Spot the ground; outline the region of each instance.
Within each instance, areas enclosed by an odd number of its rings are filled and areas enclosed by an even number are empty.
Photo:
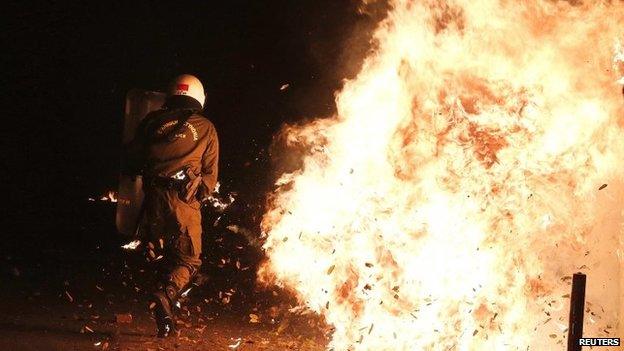
[[[43,303],[38,297],[24,301],[4,299],[3,307],[0,312],[4,317],[0,327],[0,350],[52,350],[155,350],[311,350],[323,350],[323,340],[309,334],[305,335],[291,327],[280,330],[280,324],[261,323],[251,324],[246,316],[233,314],[205,313],[200,317],[181,325],[181,330],[178,336],[162,340],[154,337],[154,323],[147,314],[136,309],[132,310],[132,323],[117,323],[115,314],[108,309],[66,304],[53,304]],[[116,308],[119,310],[129,310],[123,305]]]
[[[286,293],[275,288],[262,288],[255,285],[254,273],[261,256],[257,249],[249,246],[244,236],[224,230],[224,226],[206,225],[205,253],[202,274],[181,304],[178,335],[164,340],[155,337],[155,326],[146,303],[147,290],[155,274],[140,252],[121,250],[119,243],[124,242],[114,233],[114,204],[86,200],[82,207],[70,210],[66,215],[54,218],[54,230],[63,231],[56,239],[49,233],[41,233],[43,240],[34,235],[11,238],[2,249],[0,278],[0,350],[24,351],[31,350],[243,350],[325,350],[327,327],[311,314],[299,315],[288,311],[297,304]],[[43,229],[47,226],[32,224],[32,228]]]

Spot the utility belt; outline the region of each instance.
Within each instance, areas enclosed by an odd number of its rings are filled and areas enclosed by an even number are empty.
[[[177,171],[170,177],[153,176],[146,179],[146,185],[158,188],[177,191],[180,199],[189,204],[193,199],[201,183],[201,174],[195,174],[190,168],[190,166],[186,166]]]
[[[183,181],[164,177],[153,177],[149,179],[149,184],[155,187],[162,188],[169,190],[180,190],[184,188],[187,182]]]

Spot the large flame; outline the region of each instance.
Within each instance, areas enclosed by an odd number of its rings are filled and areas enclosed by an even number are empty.
[[[621,74],[624,2],[448,0],[394,0],[388,15],[375,32],[376,49],[364,62],[361,72],[337,94],[337,116],[283,129],[290,144],[308,149],[301,170],[282,176],[263,221],[268,259],[260,271],[260,280],[292,289],[305,305],[322,315],[335,329],[330,346],[337,350],[490,350],[563,349],[565,334],[570,274],[578,270],[579,257],[587,256],[588,238],[604,204],[596,200],[600,185],[621,181],[624,174],[624,117]],[[618,323],[613,301],[610,310],[596,308],[587,336],[606,335]],[[622,211],[622,198],[611,201]]]

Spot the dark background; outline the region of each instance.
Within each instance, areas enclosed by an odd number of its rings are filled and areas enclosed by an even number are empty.
[[[22,2],[4,8],[9,20],[2,34],[5,45],[2,56],[9,69],[5,73],[5,105],[2,118],[5,197],[10,208],[4,217],[5,241],[23,241],[27,235],[40,240],[50,235],[57,241],[63,230],[62,221],[76,222],[86,199],[116,188],[120,139],[125,95],[130,88],[160,90],[178,73],[196,74],[204,83],[207,95],[207,114],[217,127],[221,141],[220,180],[225,190],[254,195],[258,202],[272,183],[267,152],[272,137],[282,124],[305,118],[329,116],[334,112],[334,94],[345,78],[354,76],[369,46],[370,33],[379,14],[358,12],[359,2],[350,0],[280,1],[188,1],[183,4],[143,0],[126,2],[95,1],[91,2],[54,1],[43,3]],[[290,84],[288,89],[280,91],[282,84]]]
[[[118,283],[132,278],[132,262],[140,266],[141,255],[120,251],[119,244],[128,240],[116,234],[114,223],[115,204],[90,200],[117,188],[119,153],[126,93],[133,87],[161,91],[175,75],[191,72],[202,80],[207,94],[206,115],[213,121],[220,135],[220,177],[223,193],[237,192],[237,199],[217,226],[212,224],[218,213],[204,213],[204,272],[212,278],[213,296],[223,287],[237,287],[242,295],[253,296],[254,272],[263,255],[258,245],[248,245],[250,237],[257,236],[265,198],[275,179],[269,149],[273,137],[283,124],[335,114],[334,95],[346,78],[354,77],[370,47],[371,32],[384,13],[383,1],[361,10],[358,0],[187,1],[178,6],[172,2],[142,0],[125,2],[94,1],[90,2],[63,1],[42,3],[21,2],[4,7],[8,20],[3,31],[4,96],[1,139],[4,209],[0,226],[0,279],[5,291],[19,307],[23,297],[48,292],[50,301],[65,301],[67,289],[87,300],[94,296],[93,284],[108,285],[107,290],[123,295],[136,292]],[[229,223],[250,229],[245,236],[225,230]]]

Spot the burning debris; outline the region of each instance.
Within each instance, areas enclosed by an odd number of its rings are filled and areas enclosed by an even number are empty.
[[[206,204],[211,206],[214,211],[220,214],[222,214],[235,202],[237,194],[236,192],[231,192],[222,195],[220,192],[221,185],[218,181],[215,187],[215,191],[207,198]],[[215,226],[219,223],[221,216],[219,216],[215,222],[213,226]]]
[[[622,47],[614,53],[612,44],[623,37],[624,5],[620,2],[608,3],[460,1],[455,2],[395,0],[375,35],[376,49],[366,60],[357,78],[347,82],[337,97],[337,116],[283,129],[288,143],[308,148],[301,170],[282,176],[263,221],[268,259],[260,271],[261,282],[290,288],[309,309],[322,315],[335,328],[330,347],[336,350],[490,349],[497,350],[554,349],[565,337],[565,295],[570,283],[559,279],[564,271],[570,273],[589,245],[586,239],[598,223],[599,204],[595,197],[596,183],[623,176],[624,148],[621,87],[615,85],[624,79],[611,65],[622,62]],[[590,332],[598,336],[617,320],[617,315],[604,313]]]
[[[230,339],[234,341],[234,343],[227,346],[231,349],[234,350],[235,350],[239,348],[239,347],[242,343],[242,339],[240,337],[235,339]]]
[[[116,191],[110,190],[105,193],[97,197],[89,197],[87,200],[91,202],[99,201],[106,202],[117,203],[118,199],[118,195]]]
[[[117,201],[117,193],[118,192],[110,190],[106,195],[102,195],[100,198],[100,201],[108,201],[114,203],[118,202]]]
[[[227,199],[225,199],[216,195],[212,195],[208,197],[208,203],[219,212],[224,212],[235,200],[235,194],[228,194]]]
[[[140,246],[141,242],[141,241],[137,239],[130,242],[121,246],[122,249],[127,250],[135,250]]]
[[[64,292],[67,299],[70,303],[74,302],[74,299],[72,295],[67,291]]]

